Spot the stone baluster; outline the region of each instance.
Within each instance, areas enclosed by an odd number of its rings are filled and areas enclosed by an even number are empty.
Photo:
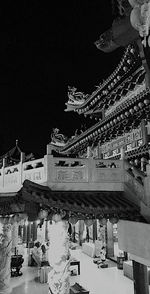
[[[7,294],[11,293],[10,282],[10,272],[11,254],[12,241],[11,238],[11,224],[8,223],[7,220],[4,220],[3,229],[3,231],[0,237],[1,237],[0,244],[0,294]]]
[[[49,286],[49,293],[52,294],[69,294],[70,292],[70,275],[69,271],[70,261],[69,244],[68,227],[68,221],[64,220],[61,219],[59,215],[55,215],[55,221],[53,221],[49,231],[50,237],[50,244],[49,248],[48,255],[49,262],[52,267],[52,269],[49,274],[48,280]]]

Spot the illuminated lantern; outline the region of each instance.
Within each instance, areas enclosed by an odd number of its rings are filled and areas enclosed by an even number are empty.
[[[62,220],[61,215],[59,214],[55,214],[52,216],[52,220],[56,222],[56,223]]]
[[[78,222],[78,218],[76,217],[71,217],[70,216],[69,221],[72,225],[74,225]]]
[[[94,221],[91,219],[87,219],[84,221],[86,226],[88,227],[92,225],[93,225]]]
[[[113,122],[116,123],[118,121],[115,119],[113,119]]]
[[[134,107],[135,111],[138,111],[139,109],[139,107],[135,105]]]
[[[134,110],[132,108],[128,111],[132,114],[134,113]]]
[[[147,106],[150,102],[150,100],[149,99],[145,99],[144,102]]]
[[[138,106],[141,108],[142,108],[144,104],[141,102],[137,104],[139,105]]]
[[[41,219],[45,219],[48,215],[48,214],[47,210],[40,210],[38,217]]]
[[[119,219],[118,216],[114,216],[110,218],[109,221],[113,224],[114,224],[118,223]]]
[[[100,219],[100,221],[99,219],[100,225],[105,226],[103,225],[107,225],[107,219],[104,217]]]

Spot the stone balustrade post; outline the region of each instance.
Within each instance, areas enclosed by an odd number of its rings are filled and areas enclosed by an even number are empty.
[[[54,165],[54,159],[53,155],[50,155],[48,154],[44,156],[44,170],[46,177],[46,181],[49,183],[53,182]]]

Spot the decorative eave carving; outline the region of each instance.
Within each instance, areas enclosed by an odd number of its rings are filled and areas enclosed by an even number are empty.
[[[124,80],[125,79],[130,77],[139,66],[141,66],[141,60],[138,53],[138,48],[136,44],[130,44],[126,49],[124,54],[120,62],[116,68],[113,72],[103,83],[96,86],[97,89],[90,95],[88,96],[84,102],[75,106],[75,105],[70,104],[67,110],[68,111],[75,111],[79,114],[83,114],[86,116],[98,116],[98,111],[99,113],[101,118],[101,112],[102,112],[105,105],[105,101],[108,96],[112,94],[110,93],[116,89],[117,89]]]

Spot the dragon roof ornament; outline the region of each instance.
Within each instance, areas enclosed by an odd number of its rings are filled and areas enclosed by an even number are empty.
[[[84,92],[79,92],[78,93],[77,88],[68,86],[68,101],[69,102],[65,103],[67,107],[66,111],[71,110],[77,107],[82,105],[85,101],[88,96],[90,95],[86,94],[82,93]]]
[[[51,135],[51,140],[50,144],[53,145],[55,145],[57,147],[64,147],[66,145],[68,138],[64,135],[59,133],[60,130],[57,128],[53,128]]]

